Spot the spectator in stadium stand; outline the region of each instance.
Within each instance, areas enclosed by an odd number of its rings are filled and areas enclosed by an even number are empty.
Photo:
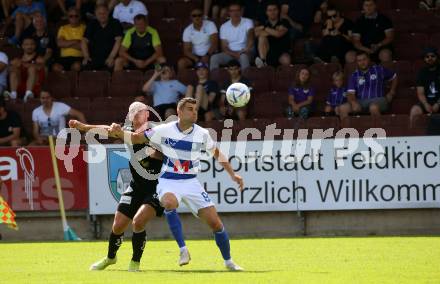
[[[305,35],[312,24],[314,20],[314,16],[315,12],[320,8],[321,0],[310,0],[306,1],[302,0],[280,0],[281,6],[281,18],[285,19],[289,21],[291,27],[290,34],[291,39],[301,38]]]
[[[326,116],[332,115],[333,113],[337,115],[342,119],[347,115],[348,115],[348,111],[341,112],[340,109],[348,106],[346,105],[347,97],[347,88],[348,87],[344,86],[345,80],[344,73],[341,71],[336,71],[332,76],[333,82],[333,86],[330,90],[326,102],[325,110],[324,111]]]
[[[267,18],[266,12],[268,3],[273,3],[279,5],[278,1],[276,0],[244,0],[243,3],[243,16],[245,17],[253,20],[255,26],[263,25],[266,22]]]
[[[438,10],[440,7],[440,0],[423,0],[419,2],[419,9],[429,11]]]
[[[419,103],[413,106],[410,113],[411,121],[413,121],[414,117],[421,114],[426,113],[438,113],[440,108],[440,64],[437,49],[433,48],[426,48],[424,51],[424,58],[425,66],[418,72],[416,86],[416,90]]]
[[[114,67],[115,60],[118,54],[122,39],[123,33],[121,24],[116,20],[109,18],[109,13],[108,6],[101,4],[102,5],[97,5],[95,10],[96,20],[92,21],[87,25],[82,43],[83,63],[84,69],[91,70],[112,70]]]
[[[39,94],[40,90],[45,78],[44,59],[36,53],[37,43],[33,37],[23,38],[22,48],[23,50],[23,54],[21,58],[16,58],[11,61],[10,68],[10,89],[11,91],[9,95],[11,99],[22,98],[25,102],[29,99],[34,97],[34,94]]]
[[[252,20],[241,16],[241,4],[238,2],[230,2],[228,9],[230,20],[226,22],[221,26],[220,31],[221,48],[222,52],[212,55],[210,62],[210,69],[212,70],[220,67],[220,65],[227,64],[230,60],[235,59],[239,60],[242,70],[246,69],[250,64],[254,47],[254,28]]]
[[[322,33],[323,36],[317,51],[318,58],[323,61],[328,63],[331,62],[334,56],[340,63],[345,64],[345,55],[349,50],[353,50],[353,46],[351,40],[352,33],[353,27],[353,23],[349,19],[342,17],[340,12],[333,6],[329,5],[327,11],[326,15],[327,19],[323,26]]]
[[[239,82],[244,84],[248,86],[252,92],[251,82],[241,74],[241,69],[240,62],[234,59],[229,61],[227,65],[227,69],[230,77],[222,86],[221,90],[221,94],[219,102],[219,112],[220,118],[226,119],[228,118],[236,120],[245,120],[247,116],[247,106],[242,107],[238,108],[232,107],[226,100],[226,91],[229,86],[233,83]]]
[[[283,53],[285,54],[282,54],[279,60],[280,67],[281,66],[293,66],[292,62],[291,55],[287,53]]]
[[[327,15],[327,11],[329,4],[327,0],[324,0],[320,5],[318,10],[315,12],[314,19],[314,23],[317,24],[325,24],[328,18]]]
[[[114,71],[120,71],[124,69],[135,69],[142,70],[153,69],[155,64],[165,63],[165,59],[163,55],[160,38],[157,30],[148,25],[148,21],[147,16],[140,14],[135,16],[134,23],[135,26],[128,30],[126,32],[122,41],[121,47],[119,51],[119,57],[116,59]]]
[[[255,35],[257,39],[258,55],[255,60],[255,65],[259,68],[267,65],[274,66],[278,66],[281,56],[286,53],[289,54],[290,48],[290,40],[288,32],[290,25],[286,19],[281,19],[280,17],[279,4],[275,1],[267,2],[266,9],[267,20],[262,25],[255,27]]]
[[[391,51],[388,49],[384,49],[380,51],[378,56],[380,64],[385,67],[390,68],[393,64],[393,60]]]
[[[215,113],[218,113],[219,109],[218,103],[219,99],[219,88],[218,83],[214,81],[209,79],[209,68],[207,64],[203,62],[198,62],[195,67],[196,67],[196,73],[198,78],[198,82],[194,86],[189,84],[186,95],[194,98],[197,100],[197,107],[199,116],[199,120],[203,121],[212,121],[215,117]]]
[[[172,115],[176,115],[176,111],[177,103],[180,97],[187,96],[187,90],[188,88],[179,81],[174,79],[172,79],[174,74],[173,70],[170,65],[162,64],[157,66],[152,76],[143,86],[142,90],[153,97],[153,105],[156,110],[159,114],[162,119],[166,119]],[[159,78],[160,76],[160,80],[156,80]]]
[[[363,0],[363,14],[359,17],[355,23],[353,31],[353,42],[356,49],[368,53],[373,61],[377,62],[379,52],[384,49],[393,50],[392,44],[394,40],[394,32],[393,25],[390,19],[377,11],[376,0]]]
[[[124,31],[125,31],[133,27],[135,18],[138,15],[143,15],[147,16],[148,14],[147,8],[145,6],[141,1],[135,0],[120,0],[120,3],[115,6],[113,12],[113,18],[117,20],[122,24]]]
[[[184,57],[180,58],[178,62],[178,72],[190,67],[194,66],[195,63],[202,62],[209,64],[210,56],[217,51],[218,43],[218,31],[214,22],[207,20],[203,19],[202,9],[196,8],[191,11],[192,23],[186,27],[183,33],[183,51]]]
[[[212,15],[212,19],[218,21],[216,20],[225,19],[227,16],[228,11],[227,7],[229,6],[229,0],[204,0],[204,5],[203,3],[204,11],[204,18],[208,18],[210,12],[212,12],[211,15]]]
[[[357,63],[357,70],[353,73],[349,79],[347,100],[350,104],[350,108],[343,109],[347,111],[352,111],[356,113],[369,113],[374,116],[378,116],[382,113],[386,111],[396,92],[397,84],[397,77],[396,73],[380,65],[371,64],[371,61],[368,54],[363,51],[359,51],[356,57]],[[384,95],[386,82],[391,82],[391,87],[387,94]],[[346,114],[340,114],[345,116]]]
[[[315,90],[311,86],[311,74],[310,70],[306,68],[302,68],[297,73],[294,86],[289,88],[288,93],[288,102],[290,110],[287,112],[292,112],[293,115],[296,115],[303,119],[307,119],[310,115],[312,110],[312,105],[315,94]]]
[[[4,97],[2,96],[4,92],[4,90],[5,92],[7,88],[8,72],[8,68],[9,60],[7,54],[1,51],[0,52],[0,97]]]
[[[35,13],[39,13],[45,17],[46,17],[46,11],[45,7],[44,2],[28,0],[23,0],[17,7],[11,16],[14,21],[15,31],[14,36],[9,38],[8,42],[13,45],[18,45],[21,34],[25,28],[27,28],[32,22]]]
[[[20,44],[22,43],[24,38],[32,37],[36,40],[37,46],[37,52],[38,56],[41,56],[44,61],[45,65],[50,65],[52,63],[54,50],[56,49],[56,45],[55,38],[49,31],[47,27],[46,20],[40,13],[35,13],[32,24],[27,28],[23,32],[20,39]]]
[[[49,92],[43,89],[40,94],[40,98],[41,106],[34,109],[32,113],[33,129],[33,140],[30,145],[48,145],[48,136],[52,135],[56,136],[62,129],[66,127],[66,115],[85,123],[86,121],[84,114],[77,110],[72,108],[65,103],[53,101],[53,98]]]
[[[83,0],[56,0],[58,6],[63,14],[67,16],[68,9],[71,7],[75,7],[78,11],[81,11],[81,8]]]
[[[68,19],[69,23],[60,27],[58,31],[57,40],[58,47],[60,48],[60,57],[56,61],[52,68],[53,70],[58,72],[71,70],[74,71],[80,71],[82,62],[83,56],[81,49],[81,44],[84,34],[86,26],[81,22],[80,13],[75,7],[71,7],[68,11]]]
[[[16,147],[22,144],[20,137],[21,132],[22,124],[20,117],[17,113],[11,110],[7,110],[6,107],[5,102],[3,97],[0,97],[0,146],[11,146]]]

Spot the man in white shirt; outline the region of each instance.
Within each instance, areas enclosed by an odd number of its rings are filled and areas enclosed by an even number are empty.
[[[209,196],[196,177],[200,171],[202,154],[205,151],[212,154],[224,168],[234,182],[238,184],[240,192],[244,190],[243,178],[235,173],[227,158],[221,152],[207,130],[196,124],[197,118],[197,101],[192,98],[183,98],[177,105],[178,120],[157,126],[149,129],[144,133],[123,131],[120,125],[113,123],[110,128],[109,135],[118,138],[123,138],[125,143],[131,143],[135,144],[148,143],[163,153],[164,160],[157,188],[158,197],[165,210],[164,212],[170,229],[180,248],[179,266],[189,264],[190,256],[183,237],[182,225],[175,210],[183,203],[199,218],[207,223],[213,232],[216,243],[222,255],[226,268],[232,271],[244,270],[231,259],[229,236]]]
[[[48,136],[56,136],[62,129],[66,127],[66,116],[68,115],[75,118],[84,123],[86,122],[84,114],[61,102],[53,102],[53,99],[51,95],[48,91],[41,91],[40,96],[41,106],[40,106],[33,110],[32,114],[33,128],[33,136],[34,140],[31,145],[48,145]]]
[[[222,52],[212,56],[210,62],[210,69],[212,70],[220,67],[220,65],[225,64],[234,58],[239,61],[243,70],[249,67],[254,47],[254,28],[253,21],[241,16],[241,4],[232,1],[229,6],[229,10],[230,20],[223,24],[220,29],[221,48]]]
[[[200,62],[207,64],[209,64],[210,56],[217,51],[218,41],[218,31],[214,22],[206,20],[203,20],[203,14],[202,9],[196,8],[191,11],[192,24],[191,24],[186,27],[183,33],[183,51],[184,57],[180,58],[178,62],[178,71],[194,66],[195,63]]]
[[[140,1],[136,0],[121,0],[119,4],[115,6],[113,13],[113,18],[117,20],[123,25],[124,31],[134,26],[134,17],[139,14],[148,15],[148,11],[144,4]]]
[[[8,63],[8,59],[7,55],[3,52],[0,51],[0,94],[1,96],[6,89],[7,85],[7,77]]]

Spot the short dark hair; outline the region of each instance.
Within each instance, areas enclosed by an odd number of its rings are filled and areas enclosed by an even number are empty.
[[[233,67],[240,67],[241,69],[241,65],[239,61],[235,59],[230,60],[227,64],[227,66],[228,68]]]
[[[333,4],[329,4],[327,8],[327,12],[330,11],[335,11],[339,13],[340,12],[338,8],[334,5]]]
[[[95,13],[98,9],[102,8],[107,10],[108,12],[109,9],[107,5],[103,4],[97,4],[95,8]]]
[[[25,40],[32,40],[36,45],[37,42],[35,38],[31,36],[25,36],[22,40],[22,44],[23,44]]]
[[[377,3],[376,0],[363,0],[362,3],[363,4],[366,2],[374,2],[376,4]]]
[[[179,110],[183,109],[183,108],[187,103],[192,104],[196,104],[197,102],[198,101],[194,98],[189,97],[185,97],[183,98],[179,101],[177,105],[177,109]]]
[[[233,0],[229,2],[228,7],[229,8],[232,6],[240,6],[240,8],[243,6],[241,2],[242,1]]]
[[[356,57],[360,56],[365,55],[369,58],[370,57],[368,53],[367,52],[362,50],[358,50],[357,52],[356,50]]]
[[[146,22],[147,20],[147,16],[143,14],[138,14],[134,17],[134,21],[144,20],[142,21]]]
[[[279,5],[278,1],[273,0],[269,0],[266,4],[266,11],[268,7],[271,6],[275,6],[279,9],[280,9],[280,5]]]

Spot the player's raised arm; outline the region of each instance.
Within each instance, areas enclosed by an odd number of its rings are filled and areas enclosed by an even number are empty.
[[[83,123],[77,120],[69,120],[69,126],[70,128],[74,128],[82,132],[85,132],[92,131],[95,129],[103,129],[108,131],[110,128],[110,126],[108,125],[92,125]]]
[[[113,137],[123,139],[124,143],[129,144],[143,144],[149,142],[149,139],[145,136],[144,132],[138,133],[125,130],[122,129],[121,125],[120,125],[116,123],[111,123],[109,131],[109,135]]]
[[[241,191],[243,191],[244,187],[244,184],[243,179],[240,175],[236,174],[225,155],[222,153],[218,147],[216,147],[211,151],[213,151],[213,155],[216,160],[220,163],[230,176],[234,182],[235,181],[238,184]]]

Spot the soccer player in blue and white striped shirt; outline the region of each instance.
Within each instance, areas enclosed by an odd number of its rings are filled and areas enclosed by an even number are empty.
[[[178,217],[176,210],[182,202],[198,217],[205,221],[214,232],[215,239],[228,269],[234,271],[243,269],[233,262],[230,253],[229,237],[218,215],[215,207],[208,194],[197,179],[196,176],[200,169],[200,162],[202,151],[211,152],[230,176],[239,186],[240,190],[243,190],[243,178],[235,173],[227,159],[220,151],[210,136],[208,130],[203,128],[196,124],[197,114],[196,100],[188,97],[181,100],[177,105],[178,120],[154,127],[142,133],[123,131],[119,124],[112,124],[109,133],[113,136],[120,138],[126,137],[125,143],[137,144],[149,142],[154,147],[163,153],[164,159],[157,190],[161,204],[165,209],[165,213],[170,229],[180,248],[180,254],[179,265],[189,264],[190,256],[183,237],[182,226]]]

